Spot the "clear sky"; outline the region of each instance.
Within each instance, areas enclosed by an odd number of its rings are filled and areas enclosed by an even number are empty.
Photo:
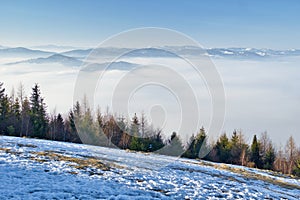
[[[34,0],[13,1],[9,0],[0,0],[0,45],[23,46],[50,44],[81,46],[94,46],[109,36],[128,29],[149,26],[169,28],[182,32],[192,37],[205,47],[249,47],[283,49],[292,48],[300,48],[300,1],[274,1],[251,0],[246,1],[232,0],[226,1],[218,0],[197,1],[155,0],[148,1],[138,0],[101,1],[91,0],[87,1],[69,0],[50,0],[46,1]]]

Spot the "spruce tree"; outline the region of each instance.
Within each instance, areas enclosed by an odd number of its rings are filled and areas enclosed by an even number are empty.
[[[75,123],[75,118],[74,113],[72,110],[69,112],[68,121],[69,125],[68,132],[68,137],[69,141],[76,143],[81,143],[81,141],[78,135],[77,130]]]
[[[240,145],[241,141],[239,140],[241,140],[239,136],[238,135],[236,130],[235,129],[231,138],[230,145],[230,160],[229,158],[230,163],[236,164],[240,164],[240,159],[242,151],[242,145]]]
[[[182,156],[188,158],[192,158],[190,159],[196,158],[195,147],[195,137],[196,136],[192,135],[189,140],[188,142],[186,151],[184,152]]]
[[[13,134],[16,136],[18,136],[21,130],[21,126],[20,122],[21,118],[21,107],[19,101],[19,100],[20,99],[16,98],[11,107],[12,107],[11,110],[11,122],[15,132]]]
[[[12,132],[13,127],[11,127],[10,116],[11,110],[10,103],[9,99],[7,95],[4,95],[0,100],[1,109],[0,118],[0,134],[3,134],[8,135],[8,132]],[[8,126],[9,128],[11,130],[8,130]]]
[[[61,141],[66,141],[66,139],[65,128],[63,119],[60,113],[59,113],[56,118],[56,131],[57,139]]]
[[[4,127],[5,113],[4,102],[5,92],[5,88],[3,88],[3,84],[4,83],[0,82],[0,134],[4,134],[4,130],[5,126]]]
[[[195,141],[193,149],[194,147],[194,156],[195,158],[199,158],[202,152],[199,151],[201,150],[203,151],[206,147],[206,145],[205,140],[207,136],[206,137],[206,133],[204,127],[202,127],[197,135],[196,134]]]
[[[48,121],[47,120],[45,105],[44,100],[41,96],[40,88],[38,84],[35,84],[33,88],[32,89],[32,93],[30,99],[30,104],[31,108],[30,115],[30,119],[33,129],[33,137],[42,138],[44,138],[47,130]]]
[[[130,149],[133,150],[137,150],[135,151],[141,150],[140,138],[139,133],[139,128],[140,124],[137,116],[135,112],[134,118],[133,116],[131,127],[130,130],[132,138],[130,144]]]
[[[219,140],[217,142],[215,149],[216,149],[216,153],[218,158],[216,159],[220,162],[227,163],[229,163],[230,153],[230,143],[228,138],[225,132],[224,134],[220,136]]]
[[[171,138],[168,142],[168,144],[163,147],[165,148],[162,148],[156,151],[157,153],[165,155],[174,156],[181,156],[184,152],[184,150],[183,145],[181,140],[177,134],[176,132],[173,132],[171,136]]]
[[[260,150],[260,146],[258,141],[256,135],[254,135],[251,147],[251,151],[250,160],[254,163],[257,168],[261,168],[262,167],[261,164]]]
[[[0,99],[2,99],[3,98],[5,94],[4,95],[5,91],[5,87],[4,89],[3,84],[4,83],[0,82]]]
[[[199,158],[201,148],[206,148],[205,140],[206,138],[206,133],[204,127],[202,127],[199,132],[196,136],[192,135],[189,142],[187,146],[188,146],[187,150],[184,152],[183,157],[192,158]]]
[[[275,161],[276,157],[275,151],[273,147],[271,145],[266,151],[265,155],[263,159],[263,168],[266,169],[273,170],[273,165]]]

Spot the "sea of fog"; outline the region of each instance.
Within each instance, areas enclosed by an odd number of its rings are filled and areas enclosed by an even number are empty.
[[[226,115],[222,132],[232,133],[234,129],[241,129],[249,143],[252,139],[253,134],[259,134],[266,131],[277,145],[285,145],[288,136],[292,135],[296,141],[300,141],[300,125],[299,121],[300,111],[300,81],[299,77],[300,71],[299,65],[300,57],[293,56],[270,59],[245,59],[223,58],[211,58],[212,62],[219,72],[223,82],[226,96]],[[126,111],[130,112],[130,117],[134,113],[144,112],[148,118],[148,121],[158,127],[163,126],[167,133],[177,128],[183,120],[180,115],[182,106],[175,94],[169,89],[156,84],[150,84],[135,88],[129,99],[114,99],[114,92],[119,82],[128,83],[121,79],[129,75],[136,79],[157,75],[156,67],[134,71],[128,74],[130,69],[115,68],[106,70],[105,74],[93,72],[96,76],[101,74],[97,83],[96,89],[93,94],[94,108],[100,106],[103,112],[108,105],[112,112],[126,115]],[[41,86],[42,94],[48,107],[48,113],[66,113],[72,108],[74,101],[74,89],[80,67],[68,66],[58,62],[38,63],[26,62],[6,65],[10,63],[27,60],[23,57],[19,58],[13,57],[0,57],[0,80],[4,85],[10,95],[13,89],[16,93],[20,83],[24,84],[27,96],[31,93],[31,88],[36,82]],[[193,90],[199,105],[199,123],[205,127],[209,126],[211,118],[212,103],[210,93],[205,84],[205,80],[201,78],[183,62],[175,58],[171,58],[131,57],[119,61],[146,66],[155,62],[170,69],[175,69],[176,73],[182,76]],[[126,101],[127,107],[123,110],[115,110],[119,102],[122,106]],[[178,87],[183,84],[179,80]]]

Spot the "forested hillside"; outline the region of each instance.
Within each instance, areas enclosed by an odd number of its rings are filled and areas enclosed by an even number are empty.
[[[191,137],[188,143],[182,143],[179,133],[172,132],[168,138],[163,137],[162,130],[154,128],[148,124],[145,116],[142,112],[140,118],[136,113],[133,118],[128,120],[116,113],[112,114],[108,111],[102,113],[99,108],[95,114],[90,109],[86,100],[82,102],[76,102],[73,108],[66,114],[56,113],[52,114],[48,113],[39,85],[35,84],[29,97],[25,96],[24,91],[24,87],[21,83],[16,93],[14,92],[9,96],[6,92],[3,83],[0,83],[0,134],[11,136],[28,137],[69,142],[82,143],[127,149],[137,151],[154,152],[165,146],[171,146],[176,141],[179,143],[183,151],[182,157],[195,159],[199,158],[199,152],[201,147],[209,148],[213,149],[203,159],[212,161],[246,166],[278,171],[286,174],[290,174],[300,176],[300,150],[292,137],[289,137],[284,147],[276,147],[266,132],[259,135],[254,135],[251,143],[248,145],[241,130],[235,130],[230,136],[224,132],[214,143],[208,143],[206,139],[208,137],[203,127]],[[105,137],[105,143],[99,142],[101,135]],[[80,131],[85,131],[85,135],[79,135]]]

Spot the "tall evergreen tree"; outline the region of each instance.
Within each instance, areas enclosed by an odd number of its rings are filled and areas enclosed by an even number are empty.
[[[230,145],[230,157],[229,162],[235,164],[240,164],[245,160],[245,156],[246,150],[248,147],[244,142],[243,140],[243,136],[241,132],[242,131],[239,131],[239,135],[235,129],[231,138]]]
[[[274,169],[274,165],[273,167],[276,157],[275,151],[273,147],[274,146],[270,146],[266,151],[265,156],[263,158],[263,168],[266,169],[272,170]]]
[[[180,138],[177,134],[176,132],[173,132],[170,139],[166,145],[162,148],[157,151],[156,152],[160,154],[172,156],[178,156],[183,154],[184,152],[184,148],[182,142]]]
[[[149,149],[147,150],[152,151],[156,151],[164,147],[164,142],[162,137],[161,130],[157,129],[156,133],[151,137],[151,142],[150,140]]]
[[[33,137],[44,138],[46,134],[48,122],[46,114],[46,110],[44,100],[41,96],[40,88],[38,84],[35,84],[33,88],[32,89],[32,93],[30,99],[31,110],[30,115],[30,119],[33,129]]]
[[[57,139],[61,141],[66,141],[66,138],[65,127],[63,119],[60,113],[59,113],[56,118],[56,128],[57,126],[56,131]]]
[[[0,134],[4,134],[5,124],[5,117],[6,111],[5,111],[6,109],[4,103],[5,105],[5,87],[4,89],[3,84],[4,83],[0,82]]]
[[[11,125],[11,123],[9,119],[10,117],[11,110],[10,103],[9,99],[7,95],[4,95],[0,100],[0,106],[1,104],[0,110],[1,108],[0,119],[0,134],[4,134],[7,135],[12,132],[12,129],[14,129]]]
[[[229,163],[230,153],[230,142],[225,132],[224,134],[222,134],[217,142],[215,147],[216,149],[217,161],[225,163]]]
[[[141,150],[140,144],[140,140],[139,129],[140,124],[137,116],[135,112],[134,118],[133,116],[131,127],[130,130],[132,138],[131,140],[130,147],[131,150]]]
[[[195,138],[195,142],[194,147],[196,155],[195,154],[196,158],[200,157],[200,156],[202,152],[199,151],[201,150],[205,150],[207,144],[204,142],[207,140],[205,140],[207,136],[205,131],[204,127],[202,127],[199,132],[196,136]]]
[[[207,147],[203,146],[207,144],[205,144],[206,134],[204,127],[202,127],[199,132],[196,136],[192,135],[189,142],[188,147],[184,154],[183,153],[183,157],[194,158],[198,158],[200,153],[201,148],[203,149]]]
[[[17,97],[11,106],[11,124],[14,128],[14,132],[13,134],[14,136],[18,136],[21,130],[21,126],[20,122],[21,118],[21,107],[19,101],[19,100]]]
[[[80,143],[81,143],[81,141],[78,135],[77,129],[75,123],[75,119],[73,111],[71,110],[69,113],[68,119],[70,127],[69,138],[71,142]]]
[[[80,101],[76,101],[75,105],[73,110],[75,111],[73,112],[75,117],[76,118],[80,118],[82,114],[82,111],[81,106],[79,102]]]
[[[5,93],[5,88],[2,86],[4,85],[3,82],[0,82],[0,99],[2,99],[4,97]]]
[[[192,158],[190,159],[196,158],[195,146],[195,137],[196,136],[192,135],[189,140],[187,144],[187,146],[186,150],[183,154],[182,156],[188,158]]]
[[[256,135],[254,135],[251,147],[251,151],[250,160],[254,163],[257,168],[261,168],[261,163],[260,150],[260,146],[258,141]]]
[[[235,129],[234,131],[231,138],[229,145],[230,151],[229,163],[236,164],[240,163],[239,162],[240,154],[241,153],[239,148],[239,138]]]

